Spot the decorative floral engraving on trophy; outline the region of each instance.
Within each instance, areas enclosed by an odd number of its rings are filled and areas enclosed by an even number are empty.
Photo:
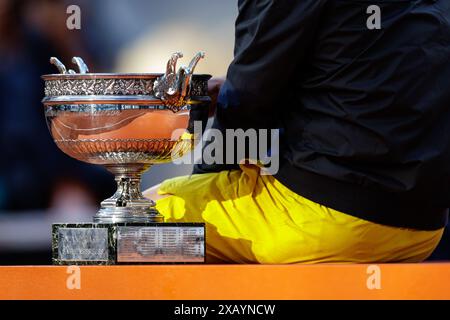
[[[81,95],[153,95],[153,86],[154,80],[148,79],[97,79],[93,80],[79,79],[73,80],[48,80],[45,85],[45,96]]]

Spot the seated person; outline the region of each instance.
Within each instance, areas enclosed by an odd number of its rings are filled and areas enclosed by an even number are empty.
[[[248,263],[324,263],[421,262],[429,256],[440,241],[447,219],[450,197],[450,6],[447,1],[377,1],[378,5],[370,15],[370,1],[334,0],[266,0],[262,1],[240,0],[236,29],[235,56],[219,93],[213,127],[220,129],[281,128],[280,169],[273,175],[261,175],[258,165],[197,165],[193,175],[170,179],[144,193],[157,201],[157,208],[170,222],[202,222],[206,224],[207,258],[209,262]]]

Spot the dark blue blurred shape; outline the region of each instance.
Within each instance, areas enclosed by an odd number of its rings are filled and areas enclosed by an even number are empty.
[[[104,198],[114,191],[114,179],[104,169],[74,160],[62,153],[53,142],[47,127],[41,102],[43,95],[43,82],[39,77],[44,74],[55,73],[56,69],[48,63],[50,56],[66,57],[70,54],[64,44],[59,45],[54,39],[54,35],[50,36],[31,28],[27,23],[24,14],[29,1],[10,1],[0,13],[0,36],[2,40],[0,46],[0,183],[0,210],[13,211],[39,209],[47,208],[52,194],[59,184],[68,183],[82,186],[97,200]],[[52,4],[59,1],[40,1]]]

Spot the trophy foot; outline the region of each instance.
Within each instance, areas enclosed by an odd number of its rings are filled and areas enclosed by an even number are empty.
[[[151,166],[147,164],[118,164],[116,165],[107,165],[106,168],[115,175],[115,179],[118,186],[116,193],[112,197],[105,200],[101,203],[101,208],[94,218],[94,223],[157,223],[164,222],[164,217],[157,211],[155,202],[144,197],[140,189],[141,175]]]

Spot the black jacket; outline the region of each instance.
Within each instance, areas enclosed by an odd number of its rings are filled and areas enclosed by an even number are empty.
[[[315,202],[360,218],[387,225],[425,230],[439,229],[445,225],[450,204],[450,0],[240,0],[236,27],[235,57],[229,68],[226,82],[220,93],[214,125],[220,128],[283,128],[282,166],[276,178],[297,193]],[[368,29],[368,6],[376,4],[381,10],[381,29]],[[199,165],[195,172],[218,171],[225,167]]]

